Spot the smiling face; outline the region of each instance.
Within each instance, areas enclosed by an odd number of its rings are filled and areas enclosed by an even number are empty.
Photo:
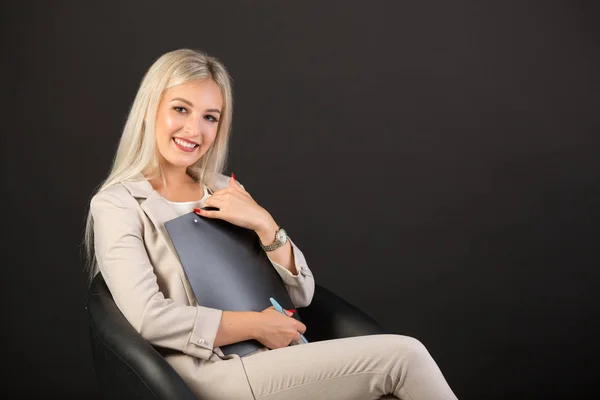
[[[184,169],[196,163],[207,151],[215,140],[223,107],[222,93],[218,85],[213,80],[207,79],[205,80],[198,80],[174,86],[166,90],[159,104],[155,128],[156,136],[156,143],[161,163],[166,169],[179,168]]]

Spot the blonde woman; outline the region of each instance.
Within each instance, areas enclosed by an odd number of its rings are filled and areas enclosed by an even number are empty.
[[[232,177],[224,175],[232,115],[232,89],[227,71],[219,61],[198,51],[181,49],[163,55],[155,61],[142,80],[125,125],[110,174],[91,199],[85,239],[91,276],[101,273],[118,307],[134,328],[151,344],[171,350],[165,357],[199,397],[209,399],[314,399],[364,399],[395,398],[417,400],[440,400],[456,398],[435,362],[422,344],[414,338],[398,335],[376,335],[333,340],[290,346],[307,329],[302,323],[271,308],[258,312],[238,312],[218,310],[198,305],[164,226],[165,222],[196,209],[200,217],[221,219],[256,232],[263,246],[272,244],[279,227],[269,212],[258,204],[247,190]],[[301,251],[291,239],[266,254],[282,279],[295,307],[309,306],[314,292],[314,278]],[[218,347],[254,338],[264,345],[262,349],[243,357],[234,354],[226,356]],[[213,211],[199,210],[206,206],[219,208]]]

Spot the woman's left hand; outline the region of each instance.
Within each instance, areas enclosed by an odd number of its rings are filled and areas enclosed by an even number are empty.
[[[213,218],[225,220],[235,225],[252,230],[256,232],[269,224],[273,224],[274,220],[268,211],[259,205],[245,189],[235,180],[234,175],[229,180],[229,187],[217,191],[205,201],[204,207],[215,207],[219,209],[210,211],[195,209],[194,211],[199,215],[208,218]]]

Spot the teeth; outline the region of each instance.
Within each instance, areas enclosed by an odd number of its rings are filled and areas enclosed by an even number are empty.
[[[175,142],[180,145],[184,147],[189,148],[191,149],[196,147],[198,145],[190,143],[179,139],[178,138],[174,138]]]

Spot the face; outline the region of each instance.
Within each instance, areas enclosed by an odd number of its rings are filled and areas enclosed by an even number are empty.
[[[211,146],[215,139],[223,106],[221,90],[214,81],[208,79],[194,81],[174,86],[166,90],[159,105],[156,123],[156,142],[161,161],[166,168],[173,167],[185,169],[199,160]]]

